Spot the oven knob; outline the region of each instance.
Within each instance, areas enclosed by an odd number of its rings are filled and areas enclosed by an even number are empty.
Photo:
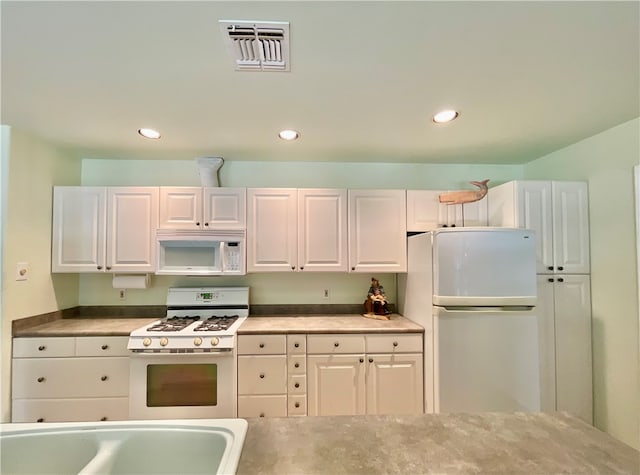
[[[198,337],[197,336],[194,340],[194,345],[196,346],[200,346],[202,343],[202,338]]]
[[[146,346],[150,346],[151,344],[151,339],[149,338],[144,338],[143,341],[143,345]]]
[[[160,339],[160,345],[163,346],[167,346],[168,342],[168,339],[165,337],[164,337]]]
[[[216,346],[218,345],[220,340],[219,339],[218,337],[215,337],[211,339],[211,344],[212,346]]]

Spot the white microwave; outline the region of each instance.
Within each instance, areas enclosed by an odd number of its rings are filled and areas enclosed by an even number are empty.
[[[246,275],[245,231],[203,231],[181,230],[166,230],[158,229],[156,233],[157,255],[156,275]]]

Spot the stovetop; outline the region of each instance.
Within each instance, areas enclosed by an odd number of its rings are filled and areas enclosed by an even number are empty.
[[[228,316],[217,316],[203,317],[197,315],[193,316],[173,316],[154,322],[150,325],[139,330],[146,333],[155,332],[172,332],[177,333],[184,332],[223,332],[228,329],[236,322],[239,317],[238,315]]]

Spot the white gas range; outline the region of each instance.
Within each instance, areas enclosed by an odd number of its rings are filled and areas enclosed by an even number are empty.
[[[233,417],[237,416],[236,387],[236,332],[249,315],[249,287],[202,287],[198,288],[170,288],[167,297],[167,316],[131,332],[127,349],[132,350],[130,369],[130,419],[142,419],[209,418]]]

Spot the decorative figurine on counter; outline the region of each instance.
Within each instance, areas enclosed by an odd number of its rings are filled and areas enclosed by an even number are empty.
[[[372,277],[371,281],[371,285],[368,292],[367,298],[364,304],[366,312],[363,316],[370,318],[389,320],[391,312],[388,307],[387,299],[383,287],[375,277]]]

